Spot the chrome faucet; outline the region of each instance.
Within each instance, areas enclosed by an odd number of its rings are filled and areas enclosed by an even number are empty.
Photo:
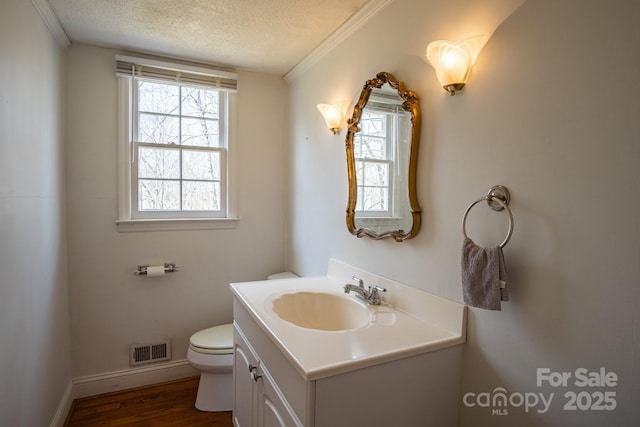
[[[379,294],[379,292],[386,292],[386,289],[376,285],[372,287],[370,286],[366,289],[365,289],[363,280],[353,275],[352,280],[355,281],[358,285],[348,284],[350,283],[344,285],[344,292],[348,294],[352,291],[356,293],[356,297],[360,298],[369,304],[375,305],[379,305],[381,301]]]

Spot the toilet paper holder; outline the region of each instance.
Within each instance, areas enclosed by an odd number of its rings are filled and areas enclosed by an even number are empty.
[[[170,272],[176,272],[180,269],[179,268],[175,263],[164,263],[164,269],[165,273]],[[137,266],[137,271],[134,272],[134,275],[147,275],[147,271],[150,266],[150,265],[146,264],[148,265],[141,265]]]

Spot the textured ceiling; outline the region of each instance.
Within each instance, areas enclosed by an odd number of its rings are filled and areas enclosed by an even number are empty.
[[[272,73],[283,75],[293,67],[369,0],[47,0],[72,43],[84,43],[107,47],[112,47],[208,62],[239,69]]]

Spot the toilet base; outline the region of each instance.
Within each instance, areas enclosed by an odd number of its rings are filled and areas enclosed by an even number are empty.
[[[233,406],[233,395],[232,391],[233,385],[233,376],[231,373],[225,374],[216,374],[201,372],[198,390],[195,405],[198,410],[206,412],[212,412],[231,411]]]

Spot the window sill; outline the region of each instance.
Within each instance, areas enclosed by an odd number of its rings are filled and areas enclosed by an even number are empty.
[[[382,217],[370,216],[371,217],[365,216],[359,216],[358,217],[356,213],[356,219],[364,223],[379,224],[386,224],[392,222],[402,221],[404,217],[400,217],[394,216],[395,217],[386,216]]]
[[[161,231],[176,231],[199,230],[226,229],[232,229],[237,228],[240,218],[186,218],[184,219],[146,219],[124,220],[116,220],[118,232],[138,232]]]

